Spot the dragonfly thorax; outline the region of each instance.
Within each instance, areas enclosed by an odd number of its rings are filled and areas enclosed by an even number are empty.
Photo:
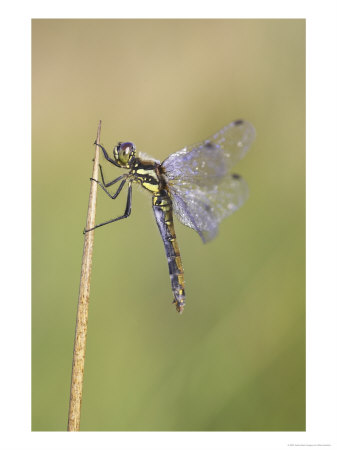
[[[131,173],[133,180],[139,183],[146,189],[153,193],[159,192],[162,187],[163,183],[161,174],[159,172],[159,164],[154,161],[148,160],[143,160],[139,158],[135,158],[132,168],[130,173]]]

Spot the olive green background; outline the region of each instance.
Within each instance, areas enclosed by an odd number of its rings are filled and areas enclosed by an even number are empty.
[[[66,430],[73,345],[82,250],[97,123],[102,120],[101,141],[110,152],[118,140],[133,140],[137,148],[161,160],[184,146],[204,139],[235,119],[244,118],[254,124],[258,137],[248,154],[234,169],[248,181],[251,197],[241,209],[221,224],[218,238],[204,246],[196,233],[176,221],[176,231],[185,271],[187,296],[185,312],[180,317],[174,309],[163,245],[152,213],[151,197],[135,188],[131,218],[96,230],[95,238],[81,425],[82,430],[146,430],[305,431],[305,20],[32,20],[32,274],[32,430]],[[100,190],[98,194],[97,223],[124,212],[126,192],[113,202]],[[107,181],[124,172],[103,162]]]

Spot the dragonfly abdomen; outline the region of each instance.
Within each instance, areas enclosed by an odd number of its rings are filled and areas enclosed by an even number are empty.
[[[178,312],[182,312],[185,304],[184,275],[179,249],[176,238],[173,220],[172,205],[172,201],[165,190],[161,190],[161,191],[153,195],[153,209],[158,227],[162,237],[168,262],[171,284],[174,297],[173,303],[175,304]]]

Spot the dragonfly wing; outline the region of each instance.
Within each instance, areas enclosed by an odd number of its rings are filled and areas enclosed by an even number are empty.
[[[223,177],[220,183],[207,188],[196,185],[191,185],[179,186],[176,184],[171,186],[170,190],[172,198],[174,212],[180,221],[185,225],[197,231],[204,243],[210,241],[217,235],[219,223],[239,208],[246,200],[249,194],[248,186],[244,179],[237,175],[230,174]]]
[[[248,187],[246,183],[240,176],[229,174],[229,170],[244,156],[256,136],[254,128],[249,122],[240,120],[233,122],[216,133],[208,139],[201,143],[187,147],[169,156],[162,164],[172,198],[174,211],[181,222],[197,231],[204,242],[208,242],[216,236],[219,224],[223,219],[231,214],[241,206],[248,197]]]
[[[167,177],[171,180],[179,179],[179,181],[191,182],[199,184],[210,184],[210,182],[216,183],[221,178],[245,155],[255,138],[255,129],[248,121],[238,120],[225,127],[203,142],[183,148],[183,149],[169,156],[163,163]]]

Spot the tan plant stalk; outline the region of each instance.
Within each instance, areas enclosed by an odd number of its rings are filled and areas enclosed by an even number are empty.
[[[94,237],[94,231],[84,234],[84,244],[81,271],[79,292],[75,335],[73,355],[71,384],[69,408],[68,421],[68,431],[79,431],[80,427],[80,418],[82,397],[86,344],[90,287],[92,260]],[[86,229],[94,228],[95,223],[96,204],[97,190],[97,183],[92,181],[90,189],[88,209],[86,225]],[[99,160],[99,148],[97,144],[94,161],[92,178],[98,180]],[[101,120],[98,125],[96,144],[100,143]]]

